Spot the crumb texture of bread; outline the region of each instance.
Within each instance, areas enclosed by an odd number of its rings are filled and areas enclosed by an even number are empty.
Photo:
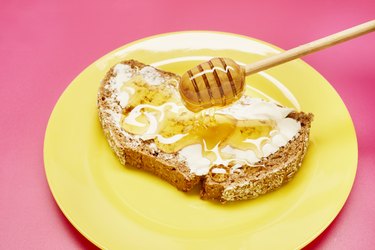
[[[222,203],[239,200],[252,199],[276,189],[291,180],[300,167],[308,146],[310,127],[314,115],[301,112],[292,112],[287,116],[301,122],[301,130],[294,138],[276,152],[261,160],[254,166],[243,165],[228,173],[225,179],[219,181],[209,174],[202,176],[197,175],[192,172],[185,159],[177,153],[166,153],[158,149],[153,139],[143,140],[138,136],[126,132],[121,125],[123,110],[117,97],[118,93],[111,85],[111,80],[114,76],[114,66],[107,73],[101,83],[97,98],[97,104],[100,122],[106,138],[109,144],[121,163],[147,171],[167,181],[178,189],[187,192],[202,182],[201,199],[215,200]],[[128,60],[119,63],[130,66],[128,74],[149,66],[134,60]],[[172,73],[156,69],[163,79],[174,79],[179,82],[181,77]]]

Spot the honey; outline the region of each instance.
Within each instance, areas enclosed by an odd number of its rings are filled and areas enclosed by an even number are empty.
[[[223,148],[229,146],[235,149],[253,151],[258,158],[262,157],[261,146],[269,140],[270,132],[276,128],[276,123],[271,120],[238,120],[229,115],[221,114],[216,114],[213,108],[195,113],[185,108],[181,100],[177,91],[177,83],[173,81],[167,81],[162,84],[153,86],[147,84],[140,75],[138,75],[123,84],[121,91],[135,92],[129,98],[127,105],[123,110],[122,128],[129,133],[141,136],[141,138],[152,138],[159,149],[167,153],[174,153],[190,145],[199,144],[202,150],[202,156],[213,163],[219,160],[227,162],[235,161],[235,155],[223,152]],[[135,91],[128,91],[132,89]]]
[[[245,81],[245,73],[244,69],[231,59],[227,58],[214,58],[197,66],[187,71],[182,77],[179,87],[180,94],[184,101],[185,106],[190,110],[194,112],[197,112],[210,107],[220,107],[228,105],[239,99],[242,95],[244,91]]]

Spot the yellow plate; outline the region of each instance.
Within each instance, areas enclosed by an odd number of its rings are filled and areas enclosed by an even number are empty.
[[[254,200],[223,205],[201,200],[196,192],[186,194],[177,190],[169,184],[154,176],[131,167],[125,167],[120,164],[108,145],[101,130],[96,109],[96,98],[99,82],[110,67],[121,60],[133,58],[148,64],[154,64],[165,70],[181,74],[204,59],[214,56],[229,57],[245,64],[282,51],[276,47],[261,41],[233,34],[213,32],[179,32],[150,37],[124,46],[106,55],[88,67],[73,81],[60,98],[49,120],[44,146],[44,159],[47,178],[53,194],[63,213],[78,230],[97,246],[107,249],[288,249],[301,248],[318,236],[338,214],[349,194],[355,176],[357,163],[357,145],[355,131],[349,114],[344,104],[332,87],[321,75],[300,59],[247,78],[252,94],[259,95],[259,90],[286,106],[301,106],[302,110],[316,114],[311,133],[311,144],[301,169],[294,179],[279,190]]]

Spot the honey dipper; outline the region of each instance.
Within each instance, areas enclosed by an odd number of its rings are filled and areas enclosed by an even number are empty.
[[[373,20],[325,37],[272,56],[251,64],[244,66],[238,65],[234,60],[227,58],[214,58],[195,67],[187,71],[182,77],[179,87],[179,91],[186,107],[193,112],[197,112],[215,106],[225,106],[230,104],[240,98],[244,92],[245,78],[247,76],[304,56],[312,53],[335,45],[357,37],[366,34],[375,30],[375,20]]]

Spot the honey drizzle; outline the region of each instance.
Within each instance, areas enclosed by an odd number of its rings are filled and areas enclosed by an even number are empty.
[[[123,112],[122,126],[127,132],[138,135],[145,139],[154,139],[155,143],[159,149],[167,153],[174,153],[190,145],[197,144],[201,145],[203,157],[209,160],[211,164],[219,162],[229,163],[236,160],[234,156],[230,154],[222,152],[223,147],[229,146],[236,149],[253,151],[259,159],[262,157],[261,147],[269,140],[270,131],[274,131],[276,124],[274,121],[261,121],[257,120],[239,121],[230,116],[221,114],[214,114],[214,109],[205,110],[197,113],[194,113],[186,109],[179,98],[176,88],[176,83],[169,81],[163,84],[155,86],[148,85],[138,74],[129,81],[125,82],[121,89],[130,93],[129,88],[135,90],[133,95],[130,95],[129,101]]]

